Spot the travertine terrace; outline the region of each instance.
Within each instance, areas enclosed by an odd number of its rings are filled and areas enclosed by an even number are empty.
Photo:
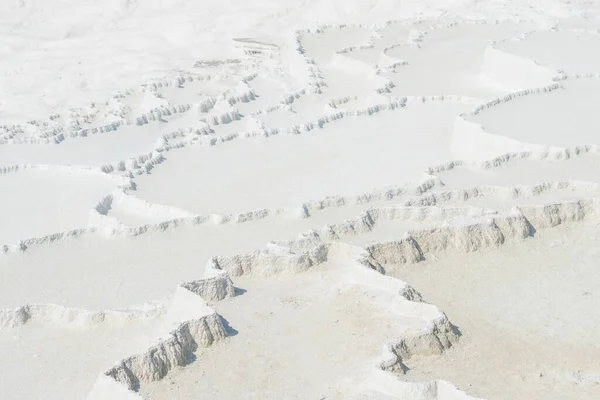
[[[0,8],[0,399],[158,400],[163,399],[353,399],[357,400],[600,399],[600,283],[596,269],[600,239],[600,3],[593,1],[410,1],[307,0],[300,6],[292,0],[248,2],[129,0],[5,0]]]

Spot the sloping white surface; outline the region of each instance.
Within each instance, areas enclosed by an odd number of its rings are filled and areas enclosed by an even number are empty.
[[[595,399],[599,371],[593,312],[598,308],[593,265],[600,192],[597,124],[598,2],[475,0],[263,1],[61,0],[4,0],[0,5],[0,396],[12,399],[283,398],[450,400],[476,398]],[[389,274],[415,281],[413,287]]]

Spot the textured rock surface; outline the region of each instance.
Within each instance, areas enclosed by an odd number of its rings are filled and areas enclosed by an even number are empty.
[[[0,359],[0,385],[6,398],[88,399],[231,398],[286,398],[451,400],[518,397],[511,388],[520,387],[528,400],[572,398],[595,399],[600,366],[593,361],[598,338],[592,324],[598,304],[592,267],[600,207],[600,154],[595,113],[600,94],[599,9],[593,2],[481,2],[305,1],[299,14],[297,2],[91,1],[5,1],[0,4],[4,40],[0,45]],[[441,265],[449,268],[418,284],[394,278],[403,271],[416,279]],[[446,295],[485,317],[473,324]],[[518,346],[549,334],[548,345]],[[521,329],[508,335],[506,324]],[[537,293],[545,303],[535,307]]]

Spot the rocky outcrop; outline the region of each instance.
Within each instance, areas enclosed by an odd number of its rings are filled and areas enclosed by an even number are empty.
[[[161,314],[163,310],[161,306],[151,307],[144,309],[111,310],[101,311],[92,311],[53,304],[31,304],[11,309],[0,309],[0,329],[17,328],[31,321],[67,324],[82,327],[90,327],[100,324],[116,324],[136,319],[145,319],[155,317]]]
[[[142,354],[127,358],[108,370],[104,374],[118,382],[125,384],[129,390],[137,391],[141,382],[149,382],[159,380],[175,367],[187,365],[192,359],[193,352],[199,347],[207,347],[227,336],[221,317],[214,313],[199,319],[187,321],[171,332],[169,338],[150,348]]]
[[[282,273],[297,273],[306,271],[314,265],[322,263],[327,258],[327,247],[324,245],[320,245],[315,248],[307,251],[297,252],[278,246],[272,246],[266,250],[262,250],[247,254],[231,256],[214,257],[211,261],[216,268],[226,271],[232,276],[270,276]]]
[[[199,296],[207,302],[216,302],[235,295],[235,289],[232,281],[227,272],[216,270],[216,265],[214,265],[214,259],[209,261],[210,266],[206,269],[212,271],[211,276],[198,280],[182,283],[180,286]]]
[[[407,366],[404,363],[414,356],[440,355],[457,341],[459,337],[455,329],[450,323],[445,315],[441,316],[430,322],[428,327],[419,332],[410,332],[403,334],[401,338],[394,342],[389,343],[384,350],[383,360],[378,365],[382,370],[390,372],[403,372],[407,370]]]
[[[403,239],[378,243],[370,245],[366,249],[370,257],[380,264],[398,264],[415,263],[424,259],[423,255],[419,245],[414,238],[406,234]]]

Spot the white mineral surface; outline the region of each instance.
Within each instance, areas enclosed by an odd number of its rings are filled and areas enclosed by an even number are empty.
[[[595,400],[600,398],[600,139],[600,1],[584,0],[257,0],[1,0],[0,11],[0,400],[300,399],[305,400]]]

